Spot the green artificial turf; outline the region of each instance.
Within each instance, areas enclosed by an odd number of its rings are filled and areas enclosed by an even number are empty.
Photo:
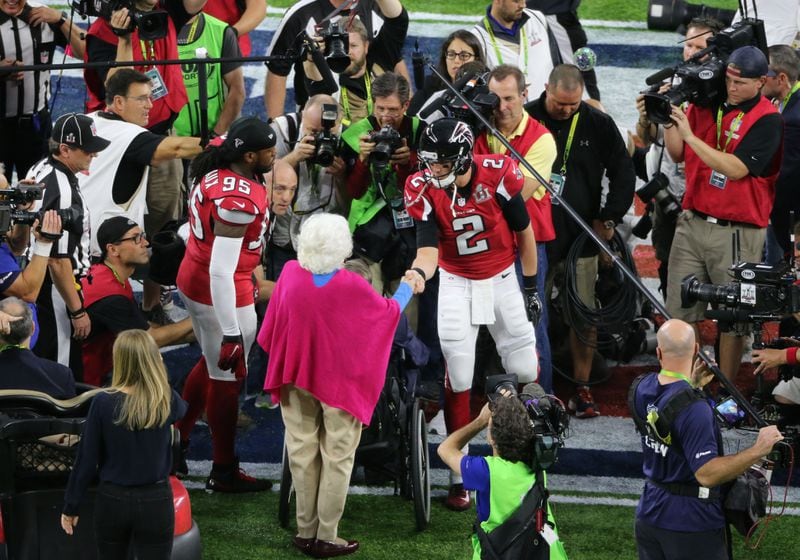
[[[439,560],[466,559],[470,557],[469,535],[475,510],[464,513],[456,513],[446,510],[437,499],[432,505],[431,524],[426,531],[416,532],[411,502],[392,496],[349,496],[344,516],[340,525],[340,536],[360,540],[362,548],[354,558],[365,560]],[[204,558],[215,560],[256,560],[305,558],[289,544],[294,531],[281,529],[277,520],[277,492],[254,495],[211,495],[201,491],[191,491],[191,498],[195,518],[200,528],[204,549]],[[633,534],[634,509],[629,507],[554,503],[554,513],[570,560],[635,560],[636,556]],[[787,516],[771,523],[759,550],[744,550],[741,537],[735,536],[734,556],[739,560],[784,560],[795,557],[794,541],[800,532],[800,518]]]

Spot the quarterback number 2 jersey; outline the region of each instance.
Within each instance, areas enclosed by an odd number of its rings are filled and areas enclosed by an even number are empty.
[[[254,288],[252,274],[260,261],[264,236],[268,228],[268,202],[266,188],[258,182],[239,175],[228,169],[210,171],[192,190],[189,200],[189,213],[190,235],[184,259],[180,266],[177,282],[178,288],[192,300],[212,306],[209,270],[214,239],[214,223],[236,226],[249,222],[244,237],[240,255],[234,275],[236,290],[236,306],[241,307],[252,304],[254,300]],[[240,223],[224,218],[241,214],[244,222]]]
[[[439,234],[439,265],[447,271],[469,279],[487,279],[506,269],[515,261],[515,238],[503,213],[503,207],[511,198],[521,192],[524,181],[522,174],[513,160],[503,155],[474,155],[471,183],[466,187],[459,188],[453,205],[453,187],[443,189],[436,187],[425,171],[418,172],[408,178],[405,187],[405,202],[407,210],[414,219],[421,221],[435,220]]]

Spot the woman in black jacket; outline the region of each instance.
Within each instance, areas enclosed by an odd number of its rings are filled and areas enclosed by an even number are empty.
[[[186,412],[186,403],[169,387],[166,371],[156,343],[145,330],[131,330],[120,333],[114,344],[112,387],[94,397],[87,418],[75,463],[67,487],[61,522],[62,528],[71,536],[79,518],[80,504],[90,483],[97,477],[99,481],[94,510],[94,526],[99,559],[128,558],[128,549],[131,545],[138,560],[170,559],[173,541],[174,513],[172,494],[168,478],[172,462],[171,451],[171,425]]]

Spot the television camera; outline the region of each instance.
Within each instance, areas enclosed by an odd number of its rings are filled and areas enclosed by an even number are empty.
[[[166,36],[168,28],[168,12],[164,10],[141,11],[136,8],[133,0],[74,0],[71,6],[83,17],[99,17],[109,22],[113,12],[126,8],[129,12],[130,23],[127,29],[121,31],[113,29],[114,33],[118,35],[126,35],[138,28],[139,38],[143,40],[157,40]]]
[[[469,73],[456,81],[453,85],[466,99],[472,103],[484,118],[490,119],[494,110],[499,104],[499,97],[488,89],[488,72]],[[420,112],[420,118],[425,120],[437,111],[441,112],[444,117],[452,117],[468,124],[476,136],[482,131],[483,126],[479,119],[474,115],[467,105],[460,100],[453,92],[446,90],[444,94],[437,100]]]
[[[650,88],[644,91],[645,109],[649,120],[654,123],[663,125],[670,124],[671,106],[689,102],[702,107],[709,107],[723,100],[726,96],[725,75],[727,61],[731,53],[738,48],[751,45],[757,47],[767,55],[767,44],[763,21],[748,18],[742,20],[723,30],[708,39],[708,47],[699,51],[686,61],[676,67],[666,68],[648,77],[645,81]],[[663,80],[673,78],[673,86],[662,92]]]
[[[534,439],[532,443],[529,464],[532,469],[549,469],[557,460],[557,454],[559,449],[564,446],[564,441],[569,434],[569,416],[562,402],[553,395],[547,395],[538,383],[529,383],[524,386],[521,393],[517,392],[518,379],[516,373],[487,376],[485,384],[487,396],[491,399],[501,398],[500,391],[505,389],[522,402],[534,427]]]
[[[14,224],[27,225],[32,225],[37,219],[41,220],[43,211],[34,212],[19,210],[18,206],[28,205],[42,198],[43,184],[18,184],[7,189],[0,189],[0,240],[4,239],[7,233]],[[73,227],[77,221],[72,208],[57,210],[62,221],[62,228],[67,230]]]

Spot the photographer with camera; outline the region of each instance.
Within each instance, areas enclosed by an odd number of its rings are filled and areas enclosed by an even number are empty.
[[[712,407],[698,390],[712,379],[711,371],[696,355],[699,348],[692,325],[674,318],[664,323],[658,331],[657,355],[662,369],[657,373],[646,374],[634,381],[629,398],[629,406],[642,439],[643,471],[647,480],[637,508],[635,533],[640,560],[691,560],[697,558],[716,560],[728,560],[729,536],[727,532],[720,485],[733,480],[768,454],[783,437],[775,426],[762,427],[754,445],[734,455],[723,456],[721,436]]]
[[[302,223],[315,213],[323,212],[345,214],[348,200],[344,185],[345,173],[345,163],[341,156],[341,114],[334,98],[325,94],[311,96],[302,112],[288,113],[275,118],[272,123],[276,134],[276,158],[290,165],[297,173],[297,189],[295,198],[285,213],[276,217],[267,257],[271,263],[267,278],[276,280],[285,262],[296,258],[297,241]]]
[[[402,56],[402,47],[407,33],[408,15],[399,0],[362,0],[354,4],[346,0],[298,0],[283,16],[267,50],[267,56],[283,56],[289,53],[299,54],[305,50],[305,43],[311,38],[322,36],[325,42],[326,60],[334,72],[339,72],[351,65],[353,57],[348,57],[347,41],[352,34],[347,22],[356,15],[366,29],[366,36],[371,41],[373,49],[379,48],[385,55],[383,70],[396,72],[408,79],[408,71]],[[294,68],[294,95],[296,107],[303,108],[309,96],[323,91],[308,92],[304,58],[295,61],[287,60],[273,60],[267,63],[268,70],[265,84],[264,101],[268,117],[274,118],[284,112],[287,89],[287,77]],[[381,36],[382,28],[388,24],[391,31]],[[381,29],[373,27],[377,19]],[[379,39],[382,45],[375,45]]]
[[[49,108],[50,98],[50,71],[41,71],[20,73],[8,71],[0,74],[0,86],[3,102],[0,117],[0,161],[4,166],[5,177],[10,182],[15,169],[18,177],[24,177],[32,165],[47,154],[47,142],[51,132],[52,124]],[[74,56],[82,57],[84,50],[83,29],[64,12],[28,0],[4,1],[0,2],[0,43],[2,47],[0,66],[8,69],[18,65],[52,64],[56,47],[71,46]]]
[[[423,128],[418,118],[406,116],[410,93],[408,81],[399,74],[388,72],[378,77],[372,85],[373,103],[372,115],[350,126],[342,135],[345,146],[343,157],[348,166],[347,190],[352,199],[349,217],[350,228],[354,236],[355,252],[368,259],[375,268],[383,262],[383,271],[372,270],[374,284],[381,293],[385,284],[402,276],[412,258],[416,246],[414,240],[414,224],[403,204],[403,184],[418,169],[416,148]]]
[[[81,370],[80,343],[90,334],[91,322],[83,305],[78,283],[89,267],[90,231],[90,212],[81,191],[78,175],[90,170],[93,159],[111,144],[108,140],[97,135],[91,119],[84,114],[68,113],[60,117],[55,123],[49,145],[50,156],[36,164],[29,172],[28,180],[43,184],[43,198],[32,205],[34,211],[58,210],[64,231],[52,248],[46,277],[37,300],[37,308],[40,331],[40,339],[35,349],[37,355],[69,366],[79,379]]]
[[[177,35],[190,18],[203,8],[206,0],[100,0],[100,15],[89,28],[86,41],[86,62],[133,61],[142,63],[133,67],[102,69],[85,69],[84,74],[88,93],[87,112],[101,111],[109,98],[105,85],[110,78],[122,70],[134,69],[145,74],[151,81],[150,99],[134,98],[141,106],[149,105],[148,116],[141,125],[154,134],[172,136],[173,123],[188,101],[181,65],[155,66],[148,64],[149,60],[179,59]],[[163,226],[181,215],[184,200],[182,196],[183,167],[179,159],[167,158],[152,163],[146,181],[146,196],[147,212],[142,222],[141,216],[130,216],[153,237]],[[162,324],[171,322],[159,305],[160,286],[148,279],[144,279],[142,307],[148,315],[149,319]]]
[[[494,109],[492,120],[498,131],[542,177],[549,177],[556,157],[556,146],[552,135],[545,126],[529,116],[523,107],[527,94],[525,79],[520,69],[510,65],[500,65],[488,74],[488,89],[499,98],[499,105]],[[555,238],[551,212],[551,196],[523,166],[519,168],[525,178],[522,193],[531,221],[537,248],[537,291],[545,293],[545,281],[547,274],[547,255],[545,243]],[[547,392],[552,392],[552,368],[548,328],[549,324],[547,307],[543,306],[541,317],[536,327],[537,350],[539,358],[539,382]],[[514,158],[496,137],[484,130],[476,139],[475,154],[502,154]]]
[[[633,164],[619,130],[611,117],[583,101],[584,83],[581,71],[575,65],[559,65],[551,72],[545,91],[539,99],[524,106],[529,115],[546,126],[556,139],[557,153],[550,180],[551,187],[591,226],[599,237],[607,242],[613,238],[616,224],[620,223],[632,202],[635,182]],[[598,249],[592,246],[567,266],[569,252],[583,231],[559,205],[553,204],[552,219],[557,236],[548,245],[548,293],[558,280],[559,293],[566,294],[565,271],[574,266],[576,296],[586,307],[595,308],[595,285],[598,269]],[[569,401],[569,407],[579,419],[597,417],[600,413],[587,385],[591,374],[597,330],[577,320],[569,332],[569,349],[572,360],[576,392]],[[608,177],[608,195],[603,199],[604,177]]]
[[[695,322],[702,320],[707,303],[699,302],[688,308],[681,307],[681,281],[694,273],[702,280],[722,284],[730,280],[728,269],[733,262],[732,234],[738,230],[741,246],[740,261],[759,262],[763,251],[766,230],[773,201],[775,184],[781,160],[782,122],[777,110],[760,92],[770,71],[764,53],[756,47],[746,46],[733,50],[726,64],[726,100],[707,107],[690,103],[686,112],[673,105],[665,136],[667,150],[674,161],[685,162],[686,190],[670,256],[666,307],[672,317]],[[737,376],[745,339],[732,332],[721,333],[719,361],[721,371],[731,380]]]
[[[444,402],[445,420],[449,434],[470,422],[470,390],[472,385],[479,325],[486,325],[493,339],[505,370],[517,374],[523,382],[534,381],[539,373],[534,326],[539,320],[542,306],[537,289],[536,243],[522,196],[524,179],[515,162],[505,155],[473,155],[474,135],[467,123],[449,118],[436,120],[422,133],[419,150],[423,170],[409,177],[405,186],[405,205],[416,226],[416,257],[407,273],[416,284],[416,292],[424,291],[426,283],[440,267],[438,298],[438,334],[447,366]],[[459,476],[451,473],[451,486],[445,505],[460,512],[471,504]],[[523,288],[514,275],[517,252],[522,265]]]
[[[648,182],[638,190],[637,194],[644,203],[651,205],[652,241],[659,264],[660,292],[666,297],[669,256],[675,229],[677,215],[680,211],[680,202],[685,191],[685,177],[683,164],[675,163],[668,154],[664,142],[664,129],[650,121],[646,111],[644,94],[636,97],[636,106],[639,116],[636,126],[636,133],[649,149],[645,157],[646,170]],[[708,46],[707,40],[723,28],[723,24],[711,18],[697,17],[689,22],[683,44],[683,61],[685,62]],[[665,85],[656,86],[661,92]]]
[[[408,28],[408,13],[402,6],[399,0],[382,0],[381,4],[383,13],[400,14],[395,17],[387,17],[377,36],[373,39],[369,35],[365,26],[358,17],[351,19],[347,28],[349,39],[348,55],[350,64],[340,72],[335,72],[338,77],[338,90],[321,89],[325,84],[313,62],[307,60],[305,65],[307,79],[312,80],[308,87],[309,95],[320,93],[330,94],[337,98],[344,128],[351,124],[367,117],[372,113],[373,102],[371,88],[372,81],[380,74],[393,70],[398,63],[403,63],[402,50]]]
[[[536,383],[526,385],[521,396],[516,394],[516,376],[510,375],[506,387],[489,395],[489,400],[474,420],[448,436],[439,446],[437,452],[446,465],[464,479],[464,489],[476,491],[477,513],[476,532],[471,538],[474,560],[484,558],[526,560],[535,558],[566,559],[566,554],[556,531],[555,520],[547,502],[544,467],[537,459],[536,450],[542,435],[536,431],[541,428],[540,411],[554,406]],[[505,523],[528,505],[528,500],[534,500],[533,514],[539,521],[529,524],[521,534],[513,532],[502,533]],[[484,429],[493,454],[486,457],[465,454],[462,450]],[[492,530],[511,538],[492,540]],[[516,521],[521,524],[531,520],[522,518]],[[543,396],[528,395],[529,391]],[[532,417],[529,407],[535,410]]]

